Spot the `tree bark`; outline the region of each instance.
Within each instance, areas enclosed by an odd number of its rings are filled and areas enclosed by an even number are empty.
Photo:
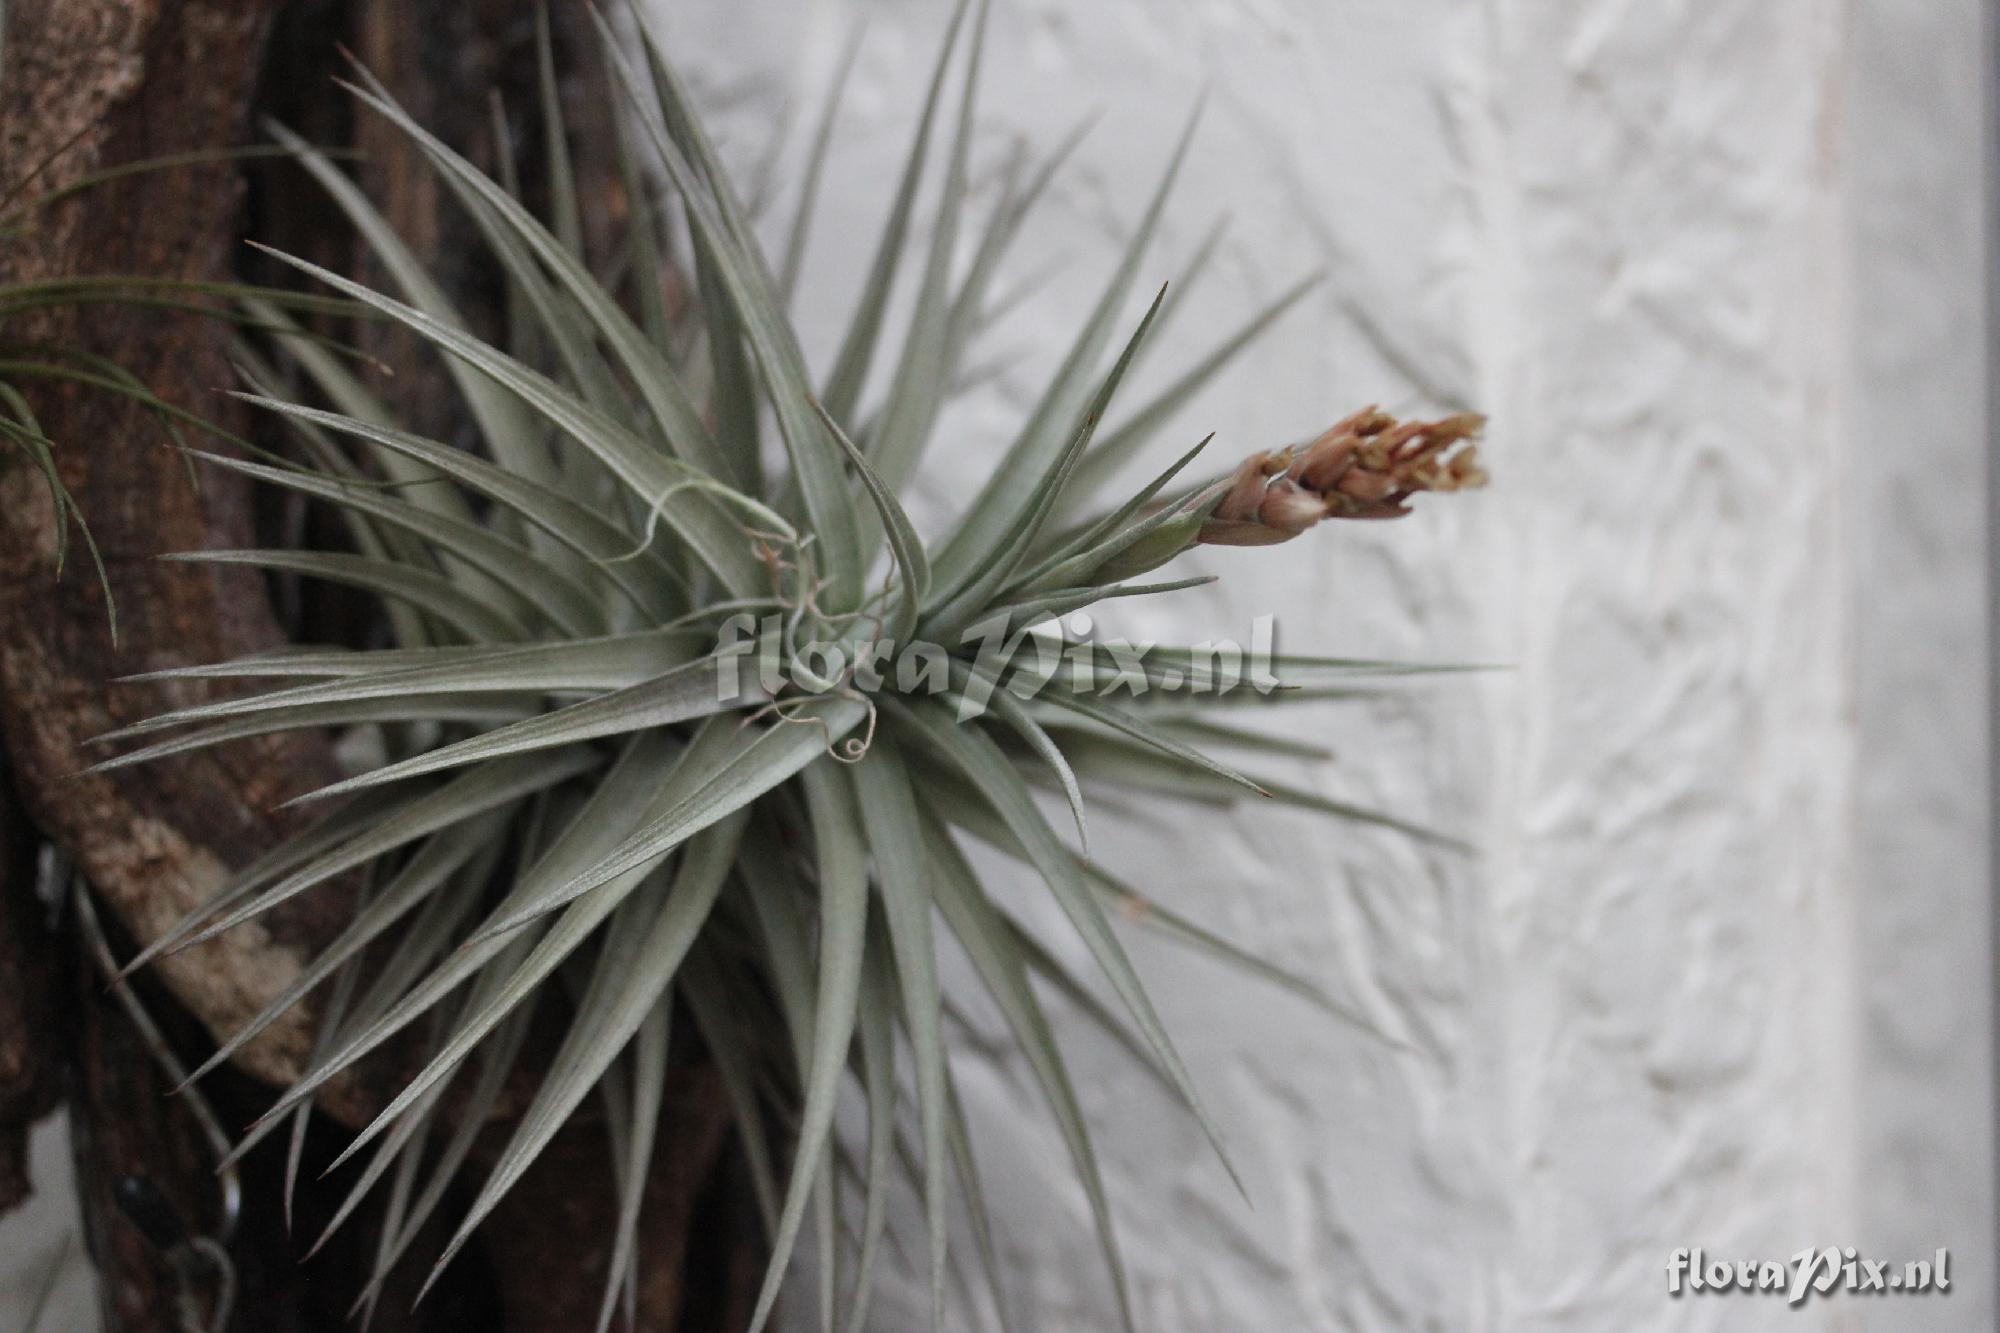
[[[119,609],[120,642],[112,643],[103,598],[85,569],[53,580],[54,519],[39,477],[14,450],[0,479],[0,729],[23,801],[38,827],[74,856],[120,920],[140,939],[152,939],[215,891],[228,871],[287,830],[269,811],[335,772],[323,742],[294,735],[241,743],[135,770],[78,777],[93,755],[92,736],[216,692],[199,686],[118,686],[117,676],[263,649],[283,642],[255,574],[159,562],[158,554],[213,545],[252,545],[247,491],[212,473],[197,487],[158,423],[141,404],[84,385],[47,382],[32,397],[103,554]],[[196,0],[164,4],[38,1],[12,6],[0,136],[0,179],[18,183],[45,163],[29,190],[62,187],[107,164],[239,143],[267,16],[262,5]],[[205,280],[227,275],[236,242],[237,171],[223,164],[127,177],[41,213],[0,259],[0,279],[25,282],[112,271]],[[76,347],[114,360],[169,401],[235,427],[239,416],[212,391],[229,381],[218,328],[176,312],[102,306],[58,311],[7,332],[9,340]],[[161,976],[212,1032],[230,1032],[295,975],[304,955],[348,909],[338,889],[294,902],[262,923],[162,962]],[[310,1047],[310,1010],[301,1011],[246,1051],[245,1066],[272,1080],[295,1076]]]
[[[112,1205],[121,1180],[142,1175],[194,1227],[211,1226],[215,1195],[207,1152],[121,1012],[75,949],[37,949],[32,850],[44,838],[72,857],[110,912],[123,949],[151,940],[294,826],[274,808],[334,775],[328,742],[315,734],[246,741],[141,768],[79,777],[95,734],[211,695],[202,685],[119,685],[119,675],[255,652],[285,639],[264,584],[252,573],[157,562],[171,550],[255,545],[256,501],[214,471],[196,484],[145,407],[90,387],[48,380],[30,385],[37,414],[104,554],[119,614],[114,645],[103,599],[84,567],[53,578],[54,521],[37,473],[0,452],[0,739],[31,828],[11,826],[0,789],[0,1209],[27,1188],[10,1170],[24,1128],[52,1104],[58,1065],[68,1064],[89,1236],[115,1330],[175,1329],[171,1269]],[[369,153],[363,179],[477,322],[495,311],[494,286],[410,149],[360,119],[330,83],[336,40],[352,45],[419,117],[490,164],[486,90],[499,86],[516,117],[533,105],[532,13],[500,0],[437,7],[390,0],[14,0],[0,79],[0,188],[55,190],[109,164],[243,143],[253,109],[267,109],[321,142],[356,142]],[[210,279],[238,276],[246,218],[264,240],[354,271],[361,257],[293,170],[214,164],[125,177],[35,215],[32,228],[0,250],[0,280],[16,282],[102,272]],[[580,1114],[417,1314],[392,1290],[374,1321],[377,1329],[569,1330],[597,1304],[615,1204],[602,1123]],[[725,1110],[715,1080],[694,1056],[671,1093],[646,1209],[639,1328],[729,1328],[742,1322],[740,1273],[759,1245],[727,1163]],[[256,1013],[348,919],[354,886],[329,884],[213,942],[168,958],[143,981],[143,993],[185,1058]],[[80,347],[125,367],[162,398],[233,429],[247,427],[218,389],[231,381],[219,324],[170,311],[101,307],[56,312],[0,330],[7,342]],[[235,1249],[245,1292],[233,1327],[265,1333],[340,1328],[369,1245],[348,1242],[299,1269],[277,1213],[280,1146],[247,1160],[245,1226]],[[304,1005],[249,1045],[210,1093],[234,1128],[308,1059],[315,1014]],[[415,429],[451,439],[454,414],[432,358],[373,329],[374,351],[398,367],[391,398]],[[554,15],[574,123],[603,125],[609,99],[580,86],[587,14],[566,3]],[[338,1081],[318,1103],[334,1125],[356,1126],[383,1102],[394,1060],[371,1076]],[[578,172],[610,217],[623,209],[607,138],[599,132],[576,144]],[[310,1155],[329,1157],[322,1126]],[[74,1016],[54,1023],[51,996]]]

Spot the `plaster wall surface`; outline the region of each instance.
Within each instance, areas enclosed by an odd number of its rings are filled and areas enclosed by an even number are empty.
[[[1509,671],[1305,715],[1336,761],[1277,766],[1287,779],[1464,832],[1484,849],[1471,861],[1285,810],[1247,808],[1199,821],[1104,817],[1099,854],[1168,901],[1325,985],[1403,1045],[1394,1048],[1220,969],[1135,937],[1135,949],[1246,1176],[1252,1208],[1144,1073],[1073,1014],[1061,1026],[1106,1158],[1142,1329],[1990,1328],[1994,1320],[1984,615],[1981,14],[1974,2],[1431,0],[1395,4],[1298,0],[1008,0],[988,34],[983,162],[1099,115],[1016,268],[1054,274],[990,334],[1005,371],[957,407],[923,480],[923,518],[944,525],[1088,308],[1197,98],[1209,103],[1140,286],[1175,278],[1219,218],[1229,222],[1214,259],[1143,366],[1134,402],[1304,273],[1328,277],[1247,359],[1186,409],[1153,463],[1215,429],[1217,462],[1301,437],[1368,401],[1411,412],[1469,405],[1491,414],[1492,490],[1386,526],[1349,525],[1273,551],[1207,553],[1223,584],[1101,616],[1100,630],[1171,642],[1236,630],[1268,611],[1293,650],[1510,664]],[[946,7],[909,0],[678,1],[660,13],[741,162],[762,157],[770,107],[789,102],[808,123],[852,30],[866,21],[799,306],[811,352],[830,353],[870,253]],[[1056,1132],[1003,1042],[973,1043],[959,1073],[981,1129],[1015,1307],[1033,1328],[1109,1328],[1112,1302]],[[1667,1261],[1678,1245],[1736,1260],[1846,1244],[1895,1260],[1953,1247],[1954,1293],[1915,1305],[1835,1298],[1794,1312],[1769,1296],[1667,1298]],[[906,1288],[884,1327],[920,1323],[921,1290]],[[1024,885],[1020,899],[1061,938],[1061,919]]]

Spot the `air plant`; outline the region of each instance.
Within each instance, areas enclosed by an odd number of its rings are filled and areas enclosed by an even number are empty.
[[[766,1323],[807,1217],[849,1284],[822,1294],[837,1325],[864,1326],[892,1188],[906,1175],[925,1203],[934,1318],[945,1302],[951,1206],[961,1200],[991,1275],[978,1173],[947,1058],[940,922],[998,1008],[1046,1097],[1088,1199],[1128,1327],[1130,1306],[1091,1135],[1042,1006],[1042,985],[1068,997],[1153,1067],[1220,1142],[1112,922],[1154,930],[1344,1012],[1313,988],[1155,903],[1086,854],[1085,789],[1168,790],[1203,804],[1272,798],[1434,839],[1414,824],[1244,774],[1195,748],[1197,739],[1279,753],[1285,746],[1203,711],[1196,650],[1158,650],[1136,669],[1094,644],[1065,645],[1061,671],[1038,670],[1033,628],[1106,598],[1164,593],[1202,581],[1132,582],[1196,545],[1282,542],[1325,518],[1395,516],[1414,492],[1477,485],[1472,417],[1401,425],[1374,410],[1203,484],[1181,482],[1198,445],[1134,493],[1094,496],[1219,367],[1302,295],[1301,283],[1108,434],[1098,429],[1135,356],[1173,307],[1164,291],[1118,347],[1115,338],[1187,139],[1082,328],[976,496],[940,540],[922,539],[898,500],[930,446],[976,452],[935,429],[993,301],[993,278],[1069,145],[1032,171],[1018,165],[976,237],[968,213],[969,156],[986,10],[953,15],[858,307],[828,374],[811,376],[786,313],[814,200],[807,188],[780,263],[771,264],[657,35],[643,31],[640,61],[605,27],[604,56],[626,99],[628,229],[616,278],[587,269],[552,75],[542,88],[555,205],[548,223],[408,116],[364,71],[352,93],[418,146],[505,273],[513,318],[505,348],[476,336],[362,193],[330,160],[280,127],[272,131],[349,216],[399,290],[394,297],[292,256],[275,257],[441,351],[479,442],[470,452],[403,431],[364,380],[271,304],[248,309],[275,337],[239,347],[248,400],[283,420],[304,461],[281,465],[201,452],[202,462],[322,501],[344,518],[352,550],[200,551],[178,557],[326,578],[380,595],[394,647],[290,650],[154,676],[267,682],[243,698],[174,710],[111,737],[145,742],[100,766],[128,765],[285,728],[365,729],[381,760],[304,799],[331,813],[241,872],[132,964],[210,937],[348,872],[366,871],[370,889],[344,933],[195,1075],[214,1069],[310,991],[329,992],[312,1065],[240,1142],[238,1156],[291,1125],[294,1156],[312,1095],[407,1028],[428,1042],[428,1061],[335,1164],[365,1161],[334,1226],[386,1181],[386,1215],[366,1307],[445,1195],[522,1051],[531,1015],[564,1015],[564,1038],[440,1259],[441,1269],[587,1097],[601,1097],[616,1149],[620,1221],[599,1327],[612,1323],[634,1272],[636,1222],[676,1026],[691,1022],[723,1079],[773,1249],[753,1324]],[[1021,863],[1045,882],[1101,970],[1108,1003],[986,889],[964,850],[969,838]],[[883,336],[934,137],[943,138],[943,182],[901,344]],[[1317,699],[1398,667],[1364,661],[1277,657],[1278,698]],[[662,296],[673,209],[683,218],[691,306],[677,315]],[[835,1102],[850,1075],[868,1112],[862,1144],[835,1131]],[[911,644],[935,646],[916,677],[864,665]],[[952,125],[934,130],[959,46],[970,45]],[[277,355],[327,406],[279,395]],[[851,1179],[864,1195],[852,1239],[834,1200]],[[1040,793],[1070,807],[1075,844],[1049,819]],[[1017,651],[979,653],[988,630]]]

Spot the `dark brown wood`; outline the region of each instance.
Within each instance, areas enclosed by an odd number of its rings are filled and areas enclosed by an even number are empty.
[[[133,1182],[157,1197],[184,1236],[213,1235],[222,1217],[212,1154],[185,1102],[171,1097],[171,1086],[117,1000],[106,991],[100,971],[79,947],[71,958],[69,1028],[75,1078],[70,1104],[70,1125],[88,1249],[101,1275],[100,1291],[109,1329],[181,1333],[177,1309],[187,1299],[204,1318],[212,1317],[218,1288],[205,1273],[193,1274],[185,1294],[171,1254],[147,1236],[116,1200],[119,1190]],[[239,1308],[246,1315],[229,1326],[245,1333],[304,1333],[321,1325],[310,1322],[307,1291],[283,1243],[233,1244]],[[272,1236],[266,1191],[254,1189],[247,1236]],[[166,996],[142,980],[151,1012],[167,1014]]]
[[[334,773],[324,743],[309,735],[251,741],[113,775],[79,776],[96,734],[211,693],[197,686],[118,686],[119,675],[250,652],[282,641],[256,575],[159,562],[164,552],[252,543],[245,489],[211,473],[198,490],[160,425],[141,404],[81,385],[32,384],[37,411],[104,554],[119,611],[121,641],[113,645],[102,596],[84,568],[51,578],[55,533],[46,491],[17,450],[0,459],[0,730],[23,802],[40,830],[76,859],[115,914],[139,940],[152,940],[287,827],[272,808]],[[44,162],[36,187],[63,186],[101,165],[240,143],[266,18],[263,5],[217,0],[34,0],[10,6],[6,80],[0,92],[0,180],[19,181]],[[237,244],[238,171],[219,165],[131,176],[36,215],[29,232],[0,251],[0,279],[27,281],[106,271],[203,279],[227,275]],[[240,423],[216,389],[229,381],[221,328],[211,321],[162,311],[100,306],[59,312],[4,329],[7,341],[72,345],[115,360],[166,399],[231,426]],[[165,960],[158,971],[174,995],[214,1033],[231,1032],[281,989],[350,909],[338,888],[298,899],[253,928]],[[244,1066],[273,1081],[295,1076],[309,1050],[311,1010],[303,1007],[245,1051]]]
[[[582,1117],[559,1134],[502,1205],[487,1233],[487,1249],[510,1320],[508,1333],[559,1333],[595,1327],[608,1273],[618,1201],[607,1168],[609,1150],[600,1122]],[[706,1282],[713,1274],[690,1271],[686,1262],[696,1224],[713,1228],[722,1219],[697,1215],[706,1183],[715,1175],[724,1141],[722,1089],[712,1071],[697,1067],[684,1072],[663,1107],[659,1149],[641,1220],[637,1328],[647,1333],[733,1327],[729,1324],[679,1322],[691,1281]],[[563,1280],[551,1281],[551,1256],[561,1256]]]
[[[34,832],[73,856],[106,905],[122,952],[152,938],[290,826],[273,808],[333,772],[325,742],[310,735],[252,741],[109,776],[79,777],[93,734],[208,695],[203,688],[117,685],[119,675],[253,651],[284,639],[264,583],[250,575],[158,563],[164,551],[267,541],[276,527],[262,500],[210,473],[197,490],[157,422],[141,407],[100,391],[46,382],[31,396],[109,564],[122,636],[112,644],[102,599],[83,566],[52,578],[53,524],[40,479],[15,456],[0,453],[0,737]],[[531,8],[500,0],[437,7],[398,0],[13,0],[0,82],[0,187],[35,173],[34,190],[60,187],[105,164],[243,142],[254,106],[273,111],[320,142],[366,148],[362,176],[478,327],[496,326],[499,284],[410,150],[332,88],[336,40],[352,46],[420,117],[487,166],[497,150],[486,125],[486,89],[503,89],[535,202],[540,176]],[[124,1017],[70,943],[59,976],[9,985],[7,967],[35,954],[31,897],[0,830],[0,1207],[5,1201],[8,1133],[47,1107],[53,1054],[68,1060],[87,1223],[116,1330],[174,1328],[172,1267],[111,1204],[119,1180],[141,1174],[199,1229],[214,1223],[209,1154]],[[0,281],[112,272],[203,278],[273,275],[237,244],[243,232],[356,272],[368,262],[297,171],[217,165],[127,178],[36,216],[34,228],[0,248]],[[586,1114],[566,1132],[415,1315],[407,1303],[442,1235],[422,1242],[374,1322],[377,1330],[566,1329],[598,1304],[613,1196],[603,1124]],[[695,1052],[679,1052],[643,1223],[640,1329],[740,1327],[760,1250],[713,1077]],[[260,1009],[349,915],[352,891],[336,884],[147,973],[141,991],[185,1058]],[[371,1240],[361,1225],[301,1271],[276,1213],[280,1152],[272,1147],[246,1162],[246,1222],[236,1247],[246,1287],[234,1328],[285,1333],[341,1328]],[[98,307],[9,323],[0,340],[75,345],[124,365],[162,397],[234,429],[248,427],[216,389],[230,380],[218,325],[173,313]],[[553,20],[593,249],[624,211],[589,20],[581,4],[557,4]],[[314,1013],[304,1006],[259,1039],[209,1089],[227,1125],[242,1125],[306,1059]],[[398,372],[384,392],[414,427],[449,439],[461,427],[433,357],[383,328],[362,336]],[[308,1152],[308,1176],[382,1100],[389,1067],[330,1088]],[[69,1018],[55,1025],[22,1008],[50,986],[59,986]],[[305,1187],[302,1235],[340,1196]],[[507,1128],[500,1124],[477,1156],[489,1163]]]
[[[0,732],[24,804],[41,833],[73,856],[131,937],[150,939],[284,829],[270,808],[333,771],[322,744],[309,736],[243,744],[136,774],[79,778],[92,735],[202,692],[118,687],[117,675],[256,649],[280,641],[258,581],[156,562],[163,551],[248,542],[250,510],[243,491],[217,478],[198,492],[156,421],[128,399],[67,384],[30,384],[37,411],[102,548],[119,603],[122,641],[113,645],[102,597],[81,569],[52,579],[53,527],[46,495],[14,454],[0,463]],[[0,179],[36,191],[60,187],[103,165],[239,143],[267,20],[267,5],[208,0],[31,0],[9,6],[8,65],[0,92]],[[73,963],[66,1027],[47,1029],[74,1071],[72,1106],[86,1229],[113,1330],[177,1329],[172,1269],[116,1209],[112,1194],[124,1175],[142,1176],[197,1228],[213,1225],[213,1162],[95,971]],[[42,212],[0,255],[0,277],[19,282],[106,271],[209,279],[229,272],[236,241],[237,170],[222,165],[129,177]],[[280,988],[346,910],[338,887],[251,931],[179,957],[146,981],[158,1009],[192,1013],[211,1034],[230,1030]],[[110,357],[170,401],[228,422],[233,416],[213,391],[227,380],[217,326],[160,311],[98,307],[9,323],[9,344],[59,344]],[[238,1251],[251,1303],[265,1311],[242,1328],[291,1329],[297,1274],[267,1233]],[[245,1066],[279,1080],[299,1069],[310,1038],[310,1010],[301,1010],[246,1055]]]
[[[489,129],[488,94],[501,91],[504,71],[532,69],[533,6],[493,0],[417,8],[391,0],[360,0],[353,9],[351,42],[358,58],[420,123],[491,170],[496,151]],[[352,140],[363,161],[358,175],[400,236],[455,297],[471,307],[469,317],[491,319],[492,278],[480,269],[478,247],[463,243],[464,224],[454,214],[443,187],[416,146],[383,117],[364,110],[356,114]],[[453,440],[461,419],[447,378],[433,372],[437,357],[406,329],[380,322],[363,330],[363,347],[398,373],[376,384],[412,430],[440,439]],[[381,286],[387,277],[372,255],[357,253],[353,259],[363,278]]]

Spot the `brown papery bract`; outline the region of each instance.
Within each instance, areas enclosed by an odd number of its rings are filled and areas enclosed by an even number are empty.
[[[1488,479],[1472,442],[1486,420],[1478,414],[1462,413],[1432,421],[1403,422],[1371,406],[1340,421],[1310,443],[1280,451],[1254,453],[1241,464],[1200,531],[1198,542],[1219,545],[1268,545],[1287,541],[1327,518],[1371,519],[1398,518],[1410,512],[1408,500],[1419,491],[1447,492],[1482,487]]]

